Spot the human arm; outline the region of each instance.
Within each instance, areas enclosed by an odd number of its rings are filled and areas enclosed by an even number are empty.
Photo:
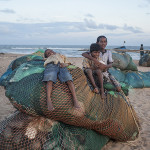
[[[96,59],[95,58],[91,56],[89,52],[84,52],[83,54],[82,52],[82,56],[91,60],[96,61],[98,60]]]
[[[107,65],[107,69],[111,68],[112,66],[112,62],[111,62]]]
[[[108,69],[106,68],[108,67],[104,64],[100,62],[95,58],[91,56],[89,52],[86,52],[82,53],[82,56],[89,59],[93,61],[96,67],[98,67],[102,70]]]
[[[63,68],[68,66],[72,64],[70,63],[60,63],[60,67]]]
[[[63,55],[59,53],[57,53],[57,63],[59,63],[59,67],[63,68],[69,66],[71,64],[65,55]]]
[[[107,65],[106,64],[106,69],[104,69],[104,72],[108,70],[108,69],[112,67],[112,62],[110,63]]]
[[[61,68],[66,67],[72,64],[70,62],[68,59],[65,55],[61,55],[61,58],[64,60],[60,62],[60,66]]]

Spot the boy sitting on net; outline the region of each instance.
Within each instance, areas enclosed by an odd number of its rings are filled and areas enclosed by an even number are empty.
[[[53,109],[54,111],[54,107],[51,100],[52,87],[53,83],[56,83],[58,77],[61,82],[64,83],[66,82],[72,94],[73,98],[74,107],[76,108],[80,108],[78,101],[76,96],[75,89],[73,82],[72,77],[67,68],[66,68],[70,63],[65,56],[58,53],[56,53],[52,50],[50,49],[46,49],[48,50],[45,50],[44,56],[46,59],[46,61],[44,63],[45,68],[43,81],[46,81],[47,83],[47,87],[46,85],[47,91],[47,100],[48,110],[52,111]]]
[[[101,58],[95,59],[94,56],[93,58],[89,52],[86,52],[82,53],[82,56],[92,61],[93,61],[94,64],[102,70],[103,70],[103,76],[105,81],[112,83],[115,87],[117,92],[120,92],[121,90],[121,86],[119,82],[115,79],[113,75],[110,74],[108,69],[112,67],[113,60],[112,57],[112,52],[109,50],[107,50],[105,49],[107,45],[107,38],[104,36],[102,35],[97,38],[97,42],[95,42],[99,45],[101,49],[100,50],[100,55],[99,57]],[[100,60],[102,61],[99,61]]]
[[[99,68],[101,67],[97,67],[94,62],[94,61],[91,60],[87,58],[84,58],[83,61],[83,69],[85,73],[86,73],[88,77],[91,82],[91,83],[94,88],[93,92],[98,94],[99,92],[99,90],[96,84],[94,79],[93,74],[96,74],[98,77],[99,82],[100,86],[100,88],[101,98],[105,98],[104,92],[103,81],[103,76],[102,71],[104,71]],[[92,45],[91,43],[90,50],[89,56],[90,55],[94,58],[101,62],[102,63],[103,63],[100,59],[100,51],[101,47],[96,43],[93,43]]]

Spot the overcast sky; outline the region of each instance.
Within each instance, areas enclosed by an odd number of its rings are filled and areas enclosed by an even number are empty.
[[[96,41],[96,39],[99,35],[103,35],[107,36],[108,40],[108,45],[123,45],[123,41],[126,41],[126,45],[133,46],[138,46],[142,43],[146,46],[150,46],[150,0],[0,0],[0,45],[11,44],[47,44],[52,45],[56,44],[65,45],[78,45],[76,44],[88,45]]]

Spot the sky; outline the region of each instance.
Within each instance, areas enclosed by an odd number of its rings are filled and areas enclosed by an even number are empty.
[[[0,0],[0,45],[18,44],[19,45],[23,44],[28,45],[42,45],[46,44],[51,45],[89,45],[94,42],[96,42],[96,38],[100,35],[105,35],[108,40],[108,45],[118,45],[122,46],[125,40],[125,45],[130,46],[140,46],[141,43],[146,46],[150,46],[150,0]]]

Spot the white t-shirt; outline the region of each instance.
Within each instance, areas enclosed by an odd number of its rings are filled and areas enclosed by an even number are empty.
[[[109,62],[113,62],[112,56],[112,52],[108,50],[107,49],[105,53],[100,52],[100,57],[103,62],[105,62],[106,66],[108,63]]]
[[[113,62],[112,56],[112,52],[108,50],[106,50],[105,53],[100,52],[100,57],[101,61],[99,62],[103,63],[102,62],[106,65],[107,65],[109,61],[109,63]],[[110,81],[109,77],[109,73],[106,71],[107,72],[103,72],[103,76],[106,78],[108,82]]]

